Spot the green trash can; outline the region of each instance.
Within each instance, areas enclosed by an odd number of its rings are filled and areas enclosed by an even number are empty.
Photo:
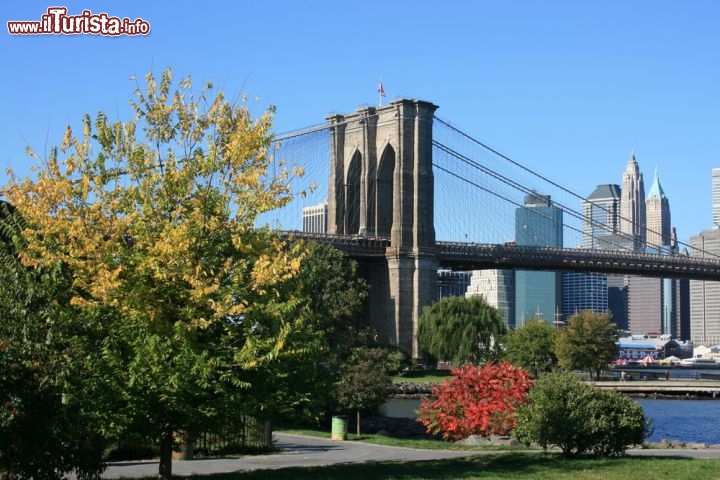
[[[347,416],[343,415],[332,416],[331,440],[347,440],[348,425],[347,422]]]

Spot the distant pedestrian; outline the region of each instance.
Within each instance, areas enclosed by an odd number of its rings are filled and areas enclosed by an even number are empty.
[[[669,370],[666,369],[664,373],[666,381],[669,380],[670,374]]]
[[[621,381],[625,381],[626,377],[626,375],[625,371],[621,371],[620,379]]]

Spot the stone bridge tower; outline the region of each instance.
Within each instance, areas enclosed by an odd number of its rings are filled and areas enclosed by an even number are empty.
[[[434,112],[437,106],[425,101],[402,99],[380,108],[366,107],[347,115],[335,115],[328,118],[331,134],[331,160],[328,199],[328,234],[391,237],[391,246],[387,249],[384,262],[367,263],[361,266],[371,286],[369,302],[370,321],[384,341],[397,345],[417,359],[420,355],[416,340],[417,325],[423,308],[436,298],[438,260],[435,253],[434,204],[434,183],[432,167],[432,128]]]

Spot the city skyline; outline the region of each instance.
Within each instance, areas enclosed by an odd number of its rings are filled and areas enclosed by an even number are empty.
[[[146,72],[172,67],[176,78],[191,74],[197,86],[210,79],[233,100],[248,94],[253,113],[259,114],[269,105],[277,105],[275,124],[278,133],[324,122],[326,115],[400,98],[419,98],[439,105],[438,115],[518,161],[586,197],[596,185],[621,173],[629,152],[634,150],[648,177],[657,165],[667,194],[673,200],[673,221],[682,242],[712,225],[710,171],[720,165],[720,139],[715,138],[718,125],[720,67],[709,61],[720,46],[715,24],[720,6],[708,0],[681,5],[667,1],[644,3],[612,1],[595,4],[560,1],[551,2],[420,4],[411,1],[347,3],[316,1],[312,8],[289,1],[196,6],[182,1],[169,10],[161,4],[133,1],[114,4],[90,0],[65,2],[70,15],[86,10],[147,21],[151,29],[147,35],[111,37],[96,35],[0,35],[7,73],[0,80],[5,115],[0,120],[0,184],[5,182],[5,168],[11,167],[26,176],[30,162],[23,154],[28,144],[42,154],[61,142],[67,123],[78,126],[83,114],[103,110],[113,119],[129,119],[128,102]],[[51,5],[33,0],[4,6],[3,21],[39,20]],[[349,26],[359,23],[369,27],[361,35]],[[385,98],[378,98],[378,79],[382,80]]]

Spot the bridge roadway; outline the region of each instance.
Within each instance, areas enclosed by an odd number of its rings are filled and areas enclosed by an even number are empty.
[[[437,241],[434,248],[440,267],[459,270],[492,269],[513,269],[565,271],[612,274],[632,274],[668,278],[678,277],[699,280],[720,280],[720,259],[702,258],[683,255],[664,255],[592,249],[521,246],[513,244],[487,244]],[[285,238],[298,238],[331,244],[352,258],[383,258],[392,248],[389,238],[379,237],[318,234],[295,231],[281,232]]]

